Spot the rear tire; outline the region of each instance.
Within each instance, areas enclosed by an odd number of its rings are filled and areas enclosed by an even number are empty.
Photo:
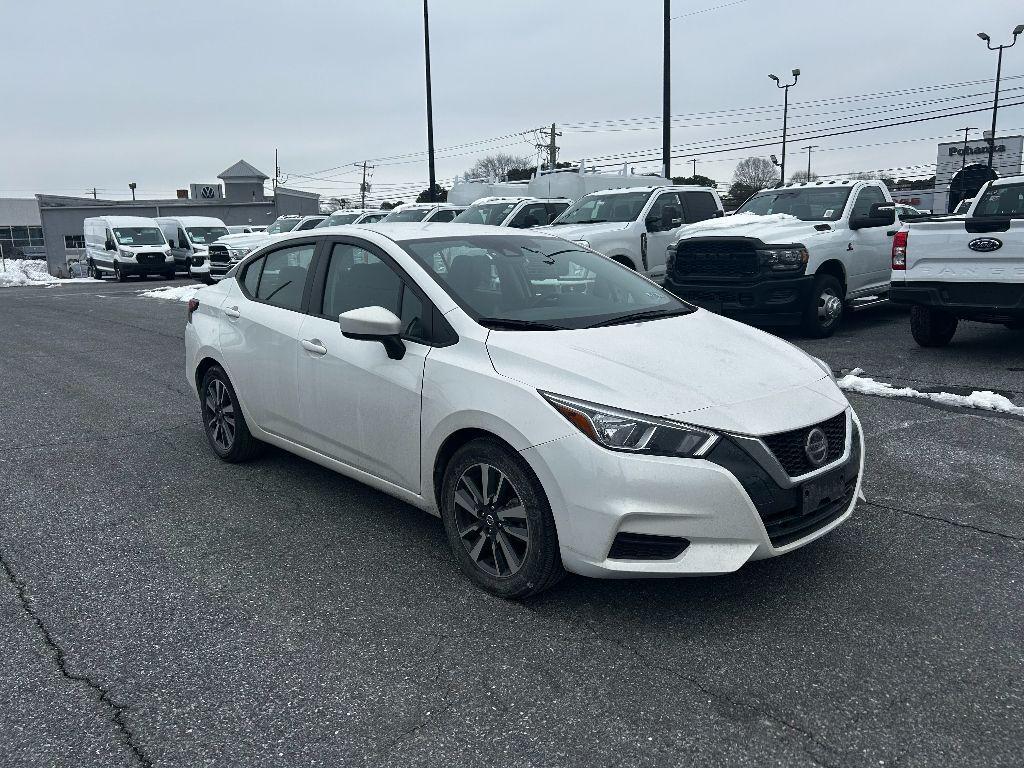
[[[102,280],[103,278],[102,272],[97,268],[94,262],[90,260],[87,266],[87,276],[93,279]]]
[[[564,576],[555,524],[546,496],[538,480],[522,458],[495,439],[482,438],[470,441],[456,452],[446,467],[441,496],[441,514],[451,551],[462,572],[482,589],[506,599],[522,599],[550,588]]]
[[[914,304],[911,309],[911,329],[913,337],[918,344],[923,347],[942,347],[948,345],[956,332],[958,324],[958,318],[944,311]]]
[[[226,373],[221,367],[214,365],[209,368],[204,375],[200,389],[201,408],[204,427],[210,446],[218,457],[227,463],[238,463],[247,461],[259,455],[265,449],[265,444],[252,436],[240,407],[235,391]]]
[[[828,274],[822,274],[815,277],[811,293],[804,310],[801,322],[802,333],[811,338],[826,338],[831,336],[842,321],[845,309],[843,286],[837,278]]]

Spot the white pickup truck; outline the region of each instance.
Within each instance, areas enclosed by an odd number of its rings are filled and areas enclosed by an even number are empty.
[[[720,198],[713,189],[696,186],[662,186],[634,187],[596,191],[582,197],[566,210],[548,227],[540,228],[549,233],[592,249],[659,282],[665,277],[667,249],[683,225],[723,216],[724,212]]]
[[[990,181],[982,188],[965,216],[924,218],[904,224],[894,237],[891,256],[891,302],[911,305],[911,328],[913,337],[922,347],[944,346],[951,341],[961,319],[1003,324],[1012,329],[1024,329],[1024,175]]]
[[[757,325],[799,325],[805,335],[821,338],[831,335],[841,322],[845,309],[857,302],[880,301],[889,290],[891,239],[897,228],[897,217],[889,190],[880,180],[795,183],[755,193],[731,216],[684,227],[669,250],[665,287],[685,300],[724,315]]]

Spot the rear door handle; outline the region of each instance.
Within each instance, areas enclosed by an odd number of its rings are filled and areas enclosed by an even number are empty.
[[[232,319],[236,319],[240,317],[240,313],[237,306],[232,307],[224,308],[224,312],[226,316]]]
[[[301,340],[301,345],[306,351],[319,356],[327,355],[327,347],[318,339],[305,339]]]

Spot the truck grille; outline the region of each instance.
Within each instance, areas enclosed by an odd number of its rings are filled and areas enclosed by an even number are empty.
[[[846,436],[846,416],[845,411],[826,421],[800,429],[760,438],[768,447],[790,477],[798,477],[840,459],[845,450]],[[808,433],[816,427],[822,428],[828,440],[828,453],[821,465],[816,466],[808,459],[804,448]]]
[[[694,239],[680,241],[677,246],[673,272],[678,277],[743,278],[756,276],[758,272],[758,260],[756,251],[752,243],[741,240],[709,240]]]
[[[209,247],[209,258],[211,263],[219,263],[223,264],[230,262],[230,255],[227,247],[223,245],[211,244]]]
[[[141,265],[164,264],[164,254],[157,252],[144,252],[136,254],[136,262]]]

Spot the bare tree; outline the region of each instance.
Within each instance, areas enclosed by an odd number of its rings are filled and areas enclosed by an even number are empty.
[[[749,157],[739,162],[734,172],[733,183],[757,191],[774,186],[779,182],[779,174],[773,163],[769,159],[758,157]]]
[[[816,174],[812,172],[809,174],[804,170],[793,172],[790,178],[790,182],[800,183],[818,180],[820,177]]]
[[[531,166],[532,162],[531,158],[504,153],[497,153],[480,158],[465,174],[471,178],[483,178],[503,180],[510,171],[525,169]]]

